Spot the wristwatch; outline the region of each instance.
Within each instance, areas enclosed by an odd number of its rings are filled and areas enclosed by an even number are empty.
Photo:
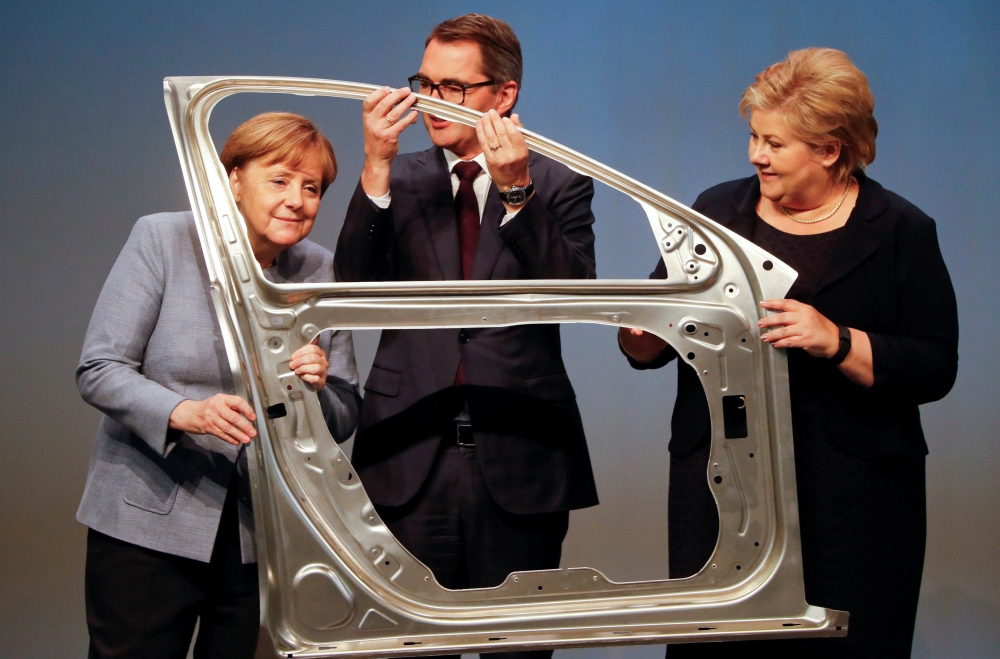
[[[829,359],[833,364],[838,365],[844,361],[848,355],[851,349],[851,336],[850,329],[842,325],[838,325],[839,337],[839,350]]]
[[[513,186],[505,192],[500,191],[499,195],[502,201],[511,205],[519,206],[524,204],[534,191],[533,181],[529,181],[528,185],[524,187],[517,186]]]

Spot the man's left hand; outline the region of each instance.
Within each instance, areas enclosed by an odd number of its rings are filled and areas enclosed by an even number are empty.
[[[513,186],[525,187],[531,182],[528,164],[529,150],[519,129],[521,125],[518,115],[514,114],[511,118],[502,117],[492,108],[476,122],[476,133],[485,157],[490,175],[500,191],[507,191]]]

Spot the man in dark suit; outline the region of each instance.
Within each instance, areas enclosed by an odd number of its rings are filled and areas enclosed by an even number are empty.
[[[596,505],[597,495],[575,395],[561,359],[559,325],[522,325],[500,328],[383,331],[366,390],[353,461],[371,499],[396,537],[432,570],[441,584],[451,589],[500,585],[511,571],[558,568],[570,510]],[[378,90],[364,102],[365,166],[336,248],[335,270],[339,281],[496,279],[500,280],[594,278],[593,181],[528,150],[512,110],[517,100],[522,70],[519,42],[507,23],[474,13],[441,23],[429,36],[419,73],[411,79],[412,88],[486,113],[474,129],[424,113],[424,123],[435,146],[425,152],[397,155],[399,133],[417,120],[411,89]]]

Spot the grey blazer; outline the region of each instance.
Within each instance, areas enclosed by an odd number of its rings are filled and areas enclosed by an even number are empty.
[[[225,497],[235,469],[239,475],[241,536],[244,563],[256,560],[245,450],[208,435],[188,435],[167,428],[171,411],[184,399],[201,400],[221,392],[234,393],[234,386],[212,300],[196,227],[190,211],[143,216],[135,225],[100,294],[86,336],[76,377],[82,399],[103,412],[77,519],[94,530],[140,546],[206,562],[210,560]],[[351,332],[324,332],[319,344],[329,354],[329,380],[318,396],[332,436],[339,441],[347,440],[356,426],[361,402]],[[283,252],[265,274],[273,282],[333,282],[332,253],[306,239]]]

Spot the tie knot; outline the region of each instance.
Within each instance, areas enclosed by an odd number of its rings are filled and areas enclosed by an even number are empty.
[[[482,170],[481,166],[476,161],[460,161],[454,165],[453,170],[458,177],[460,181],[466,181],[473,182]]]

